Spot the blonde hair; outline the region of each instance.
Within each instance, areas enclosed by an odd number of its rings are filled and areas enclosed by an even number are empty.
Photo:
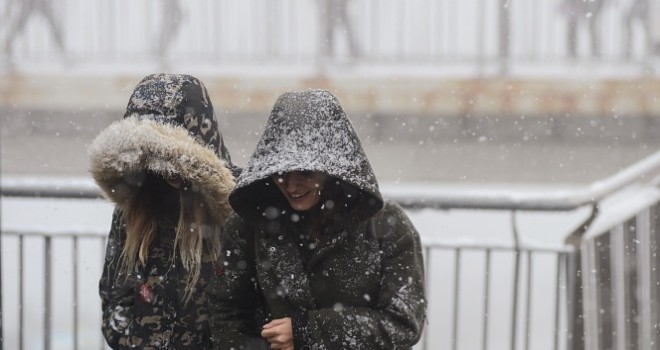
[[[186,302],[190,299],[200,276],[202,260],[205,253],[214,261],[218,258],[220,251],[220,245],[219,236],[221,223],[213,222],[201,196],[194,186],[183,184],[177,191],[180,199],[179,216],[171,261],[175,264],[177,251],[183,266],[187,272],[184,300]],[[157,179],[153,176],[146,176],[144,181],[135,193],[120,207],[126,229],[126,238],[120,258],[120,270],[126,278],[140,266],[145,267],[148,259],[151,246],[157,234],[158,220],[153,193]]]

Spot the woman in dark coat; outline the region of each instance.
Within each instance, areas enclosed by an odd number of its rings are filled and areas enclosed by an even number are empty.
[[[229,217],[222,239],[224,270],[213,279],[209,287],[209,298],[214,349],[251,349],[259,347],[260,339],[265,339],[273,349],[409,349],[419,340],[425,319],[424,272],[419,235],[398,204],[382,199],[375,176],[354,130],[337,99],[327,91],[311,90],[286,93],[277,100],[260,141],[229,200],[236,213]]]
[[[103,315],[102,330],[108,344],[114,349],[159,349],[210,348],[210,335],[205,290],[215,270],[215,262],[220,252],[220,229],[231,210],[227,198],[234,185],[233,166],[223,142],[206,88],[198,79],[185,75],[158,74],[148,76],[139,83],[132,94],[123,120],[116,122],[100,133],[90,147],[91,173],[107,198],[116,204],[108,240],[104,267],[99,286]]]

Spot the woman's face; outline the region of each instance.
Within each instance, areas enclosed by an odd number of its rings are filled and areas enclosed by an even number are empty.
[[[278,174],[271,176],[274,182],[293,208],[298,211],[306,211],[317,205],[320,199],[321,193],[326,176],[325,174],[318,172],[301,172],[297,171],[283,174]]]

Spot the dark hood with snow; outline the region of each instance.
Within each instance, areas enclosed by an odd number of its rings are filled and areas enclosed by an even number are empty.
[[[117,204],[122,204],[137,190],[140,177],[147,171],[163,176],[178,176],[192,184],[194,189],[199,190],[218,222],[222,222],[231,209],[226,199],[234,184],[232,172],[236,169],[231,162],[229,153],[225,147],[208,93],[201,81],[189,75],[154,74],[146,77],[137,85],[129,101],[123,120],[114,123],[100,133],[90,146],[90,170],[95,180],[108,198]]]
[[[230,197],[230,202],[236,213],[228,218],[221,240],[223,251],[223,274],[212,279],[208,291],[214,349],[256,349],[264,340],[260,335],[262,325],[272,320],[291,317],[294,349],[340,350],[410,349],[420,338],[425,319],[424,266],[419,234],[399,204],[382,199],[376,179],[354,130],[336,98],[327,91],[310,90],[284,94],[277,100],[256,150]],[[292,208],[270,176],[291,171],[316,171],[331,175],[323,186],[317,208],[301,212],[291,212]]]
[[[262,136],[247,166],[239,178],[237,186],[230,196],[230,203],[237,213],[244,217],[260,217],[264,209],[270,206],[281,206],[284,202],[272,203],[282,199],[277,189],[271,179],[272,175],[295,171],[316,171],[321,172],[341,181],[345,191],[350,197],[349,210],[360,210],[354,214],[363,219],[371,216],[383,208],[383,201],[376,178],[355,131],[339,102],[330,92],[322,90],[308,90],[284,93],[275,103]]]

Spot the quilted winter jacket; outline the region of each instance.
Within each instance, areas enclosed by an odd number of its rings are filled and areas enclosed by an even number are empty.
[[[265,345],[259,337],[260,325],[271,320],[284,317],[292,317],[295,349],[339,350],[344,349],[409,349],[419,340],[425,320],[424,270],[419,235],[402,209],[396,204],[382,199],[375,176],[350,123],[336,98],[326,91],[311,90],[284,94],[276,102],[263,135],[247,167],[239,178],[237,186],[230,196],[230,202],[236,213],[229,218],[222,236],[224,271],[212,280],[208,290],[214,349],[258,349]],[[309,230],[305,213],[295,212],[282,196],[271,179],[272,175],[291,171],[321,171],[332,178],[336,202],[325,204],[340,206],[325,223],[320,243],[308,254],[302,254],[300,238]]]

